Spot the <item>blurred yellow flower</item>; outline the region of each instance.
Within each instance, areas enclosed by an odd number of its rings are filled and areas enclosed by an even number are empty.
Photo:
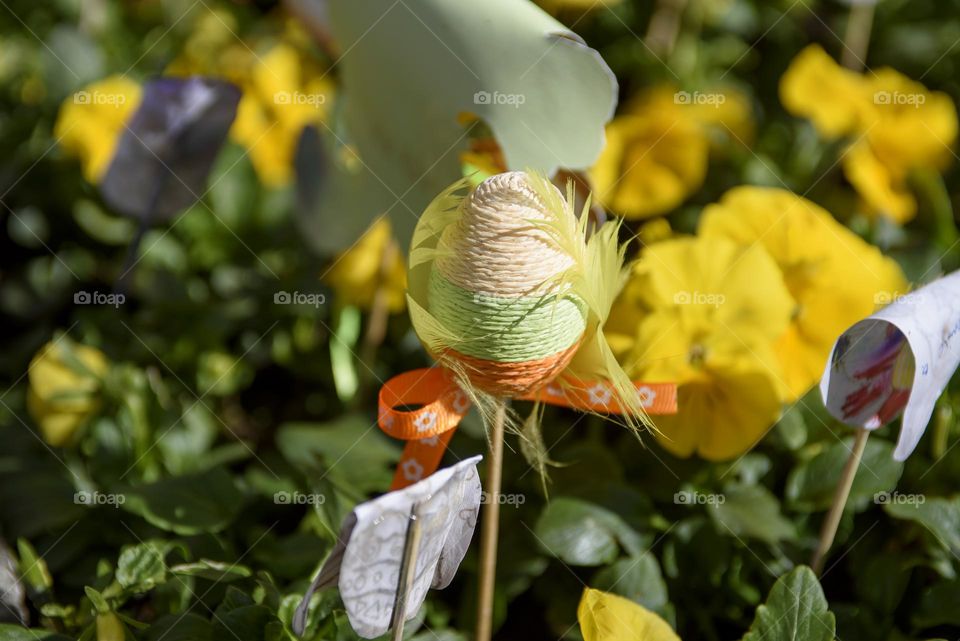
[[[297,142],[304,126],[325,119],[334,92],[332,80],[319,74],[314,77],[305,77],[298,52],[290,45],[279,43],[255,63],[241,85],[243,96],[238,107],[237,118],[231,131],[232,137],[247,148],[254,167],[262,181],[269,186],[282,186],[290,181],[293,171],[292,162]]]
[[[635,602],[617,595],[586,587],[579,604],[577,615],[584,641],[681,641],[670,625],[655,613]]]
[[[643,114],[630,114],[617,117],[606,128],[606,146],[590,173],[596,195],[605,208],[630,219],[649,217],[672,210],[684,201],[688,195],[701,185],[706,174],[709,142],[702,128],[691,119],[677,118],[675,114],[652,112]]]
[[[956,107],[948,95],[938,92],[930,92],[925,86],[887,67],[864,75],[842,68],[817,45],[811,45],[798,54],[780,81],[780,92],[782,104],[793,114],[810,119],[824,138],[850,137],[854,140],[844,153],[843,166],[845,175],[865,203],[870,213],[883,215],[896,222],[906,222],[916,214],[917,203],[908,186],[909,173],[915,170],[942,170],[949,161],[958,130]]]
[[[79,159],[85,179],[92,183],[98,182],[106,171],[113,156],[117,143],[126,123],[138,106],[141,98],[141,87],[134,81],[124,76],[114,75],[88,85],[67,97],[61,105],[54,128],[54,136],[61,147],[69,154]]]
[[[762,246],[745,247],[721,237],[688,237],[659,242],[644,250],[604,329],[628,374],[640,380],[677,382],[679,414],[656,418],[656,436],[664,448],[681,457],[698,454],[708,460],[723,460],[735,457],[752,447],[780,415],[782,390],[779,367],[773,348],[774,341],[787,330],[793,305],[778,266]]]
[[[674,232],[669,222],[666,218],[659,217],[652,219],[641,224],[637,231],[637,239],[642,246],[647,246],[674,236]]]
[[[810,120],[824,138],[832,139],[848,135],[860,129],[865,113],[869,108],[869,97],[861,75],[839,65],[817,44],[806,47],[795,57],[781,78],[779,89],[781,102],[790,113]]]
[[[105,355],[97,349],[74,343],[68,338],[62,337],[43,346],[32,359],[28,371],[28,381],[27,410],[37,424],[45,441],[54,446],[63,446],[71,442],[78,429],[97,412],[101,404],[100,391],[102,380],[108,369],[109,365]]]
[[[645,218],[668,212],[676,208],[694,191],[701,186],[706,174],[711,143],[717,136],[729,136],[745,142],[753,135],[749,102],[746,97],[731,89],[707,93],[678,91],[670,85],[663,85],[649,91],[629,103],[623,114],[617,117],[606,127],[606,146],[591,171],[595,195],[603,205],[614,213],[630,219]]]
[[[889,68],[877,70],[873,75],[864,78],[873,107],[864,118],[862,137],[849,148],[843,159],[844,173],[871,210],[900,223],[906,222],[916,215],[917,203],[909,188],[908,177],[912,170],[942,171],[952,158],[951,148],[956,141],[958,127],[956,109],[950,97],[940,92],[930,92],[922,85]]]
[[[405,307],[406,279],[406,268],[403,257],[392,237],[388,219],[384,217],[373,224],[354,246],[340,255],[324,279],[336,292],[338,299],[348,304],[368,308],[372,306],[377,290],[382,286],[386,299],[387,308],[392,312],[401,312]]]
[[[254,58],[251,49],[236,37],[239,27],[233,14],[229,11],[216,8],[204,7],[193,24],[191,32],[178,56],[166,69],[167,74],[178,76],[201,75],[218,76],[237,84],[242,83]]]
[[[792,298],[790,324],[775,344],[785,386],[784,402],[794,402],[819,380],[836,337],[849,326],[872,313],[880,303],[891,300],[893,294],[906,292],[908,284],[898,264],[840,224],[826,211],[808,200],[782,189],[744,186],[730,190],[716,203],[706,207],[699,224],[699,233],[705,237],[724,237],[746,246],[761,244],[779,265],[783,281]]]
[[[204,74],[222,77],[240,87],[243,93],[231,132],[231,139],[247,148],[251,162],[260,180],[267,186],[276,187],[289,183],[293,176],[292,162],[299,136],[305,126],[323,121],[331,108],[334,92],[334,81],[310,62],[297,45],[302,39],[296,31],[289,31],[280,42],[265,52],[258,54],[251,45],[237,40],[233,18],[227,13],[213,10],[201,14],[180,56],[168,67],[167,72],[176,75]]]

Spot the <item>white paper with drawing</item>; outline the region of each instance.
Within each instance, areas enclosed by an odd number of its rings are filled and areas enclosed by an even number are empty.
[[[903,413],[903,422],[894,456],[898,460],[906,459],[918,443],[930,419],[937,400],[960,363],[960,270],[940,279],[910,294],[896,299],[888,306],[844,332],[835,344],[821,382],[821,392],[828,411],[844,423],[868,429],[876,429]]]
[[[293,626],[297,634],[302,634],[309,600],[315,590],[338,585],[351,625],[356,633],[365,638],[377,638],[389,629],[396,598],[407,530],[410,520],[411,509],[415,504],[421,532],[416,558],[413,582],[406,601],[405,621],[417,615],[429,588],[441,589],[449,585],[467,550],[475,528],[481,496],[481,487],[476,465],[483,457],[475,456],[450,467],[442,469],[418,483],[358,505],[343,522],[338,542],[301,603]]]

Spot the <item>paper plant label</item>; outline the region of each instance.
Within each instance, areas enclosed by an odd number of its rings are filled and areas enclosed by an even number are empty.
[[[904,419],[893,458],[903,461],[915,449],[930,419],[936,402],[960,363],[960,272],[955,272],[897,300],[870,317],[857,323],[841,335],[834,346],[821,382],[821,392],[828,412],[847,424],[875,430],[902,413]]]
[[[337,584],[351,624],[356,633],[365,638],[376,638],[389,630],[396,600],[407,532],[413,507],[420,524],[420,536],[411,589],[407,596],[404,618],[408,621],[417,614],[429,588],[442,589],[451,582],[472,538],[481,499],[481,487],[476,466],[482,457],[476,456],[439,471],[419,482],[357,506],[343,523],[337,544],[307,593],[295,619],[294,630],[301,634],[308,601],[314,591]]]

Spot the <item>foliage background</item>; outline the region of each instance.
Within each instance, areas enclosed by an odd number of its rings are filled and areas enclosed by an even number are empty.
[[[179,55],[209,0],[112,3],[98,0],[4,1],[0,14],[0,197],[4,230],[0,255],[0,304],[8,328],[0,339],[0,527],[28,587],[31,625],[74,638],[92,629],[95,612],[118,611],[137,638],[277,639],[287,635],[293,609],[351,504],[386,487],[400,449],[374,428],[376,381],[427,361],[403,314],[393,314],[375,359],[356,358],[368,314],[320,281],[330,262],[313,254],[295,223],[293,187],[263,187],[243,148],[231,142],[219,157],[205,201],[168,226],[148,233],[127,302],[117,308],[74,305],[77,291],[111,291],[135,225],[109,212],[77,165],[56,147],[52,129],[62,102],[79,87],[115,72],[143,79],[159,73]],[[499,638],[577,639],[576,606],[584,585],[623,593],[662,615],[687,639],[739,639],[778,576],[808,559],[850,442],[848,432],[826,414],[815,391],[789,410],[754,451],[728,464],[674,458],[650,438],[642,445],[595,417],[550,409],[544,423],[551,457],[566,464],[551,472],[550,502],[520,454],[507,452],[505,492],[524,497],[522,505],[503,509],[498,600]],[[733,0],[689,2],[675,49],[665,65],[640,41],[655,7],[638,0],[581,10],[561,7],[557,15],[601,52],[619,79],[622,99],[663,80],[693,89],[724,78],[749,96],[757,128],[753,146],[712,157],[706,181],[669,219],[676,230],[692,231],[701,208],[738,184],[788,185],[839,216],[855,208],[830,146],[819,141],[809,123],[786,114],[778,97],[778,81],[795,53],[815,41],[837,57],[849,7],[841,2]],[[904,467],[890,459],[895,432],[888,426],[872,437],[822,583],[842,639],[954,638],[959,634],[960,500],[955,494],[960,468],[953,390],[948,390],[919,449]],[[45,445],[25,409],[29,360],[59,332],[104,351],[111,363],[111,395],[78,448]],[[878,5],[868,63],[890,66],[960,101],[960,1],[885,0]],[[895,255],[911,279],[947,272],[958,265],[956,248],[939,235],[929,206],[905,228],[843,220]],[[463,639],[473,623],[475,550],[451,589],[430,596],[417,639]],[[240,37],[270,44],[286,29],[283,7],[270,2],[222,3]],[[314,611],[314,638],[353,639],[335,594],[326,593]],[[451,444],[451,460],[484,450],[481,427],[469,420]],[[74,501],[76,491],[127,491],[133,498],[121,506],[86,507]],[[895,489],[928,497],[923,511],[876,504],[874,494]],[[328,303],[317,307],[274,305],[276,291],[323,292]],[[321,492],[328,500],[317,508],[276,504],[276,491]],[[674,497],[684,491],[726,496],[723,505],[685,504]],[[944,178],[952,202],[960,190],[960,163],[953,163]],[[2,628],[2,639],[52,638],[47,631],[29,635]],[[323,50],[308,45],[305,54],[328,66]],[[361,383],[355,394],[341,386],[354,373]]]

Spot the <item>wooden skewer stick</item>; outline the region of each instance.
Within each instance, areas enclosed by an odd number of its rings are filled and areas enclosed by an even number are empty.
[[[869,434],[868,430],[861,428],[857,431],[850,455],[845,465],[839,482],[836,489],[831,507],[822,525],[818,545],[811,562],[811,569],[819,576],[823,568],[824,560],[834,541],[844,509],[848,500],[854,479],[862,457]]]
[[[475,641],[490,641],[492,634],[492,626],[499,526],[499,500],[502,484],[502,469],[504,438],[504,429],[507,409],[505,400],[500,400],[496,412],[490,434],[490,457],[488,462],[487,495],[489,499],[484,507],[482,524],[481,539],[476,634]]]
[[[405,540],[403,555],[398,581],[396,597],[393,608],[391,641],[400,641],[403,637],[407,601],[416,572],[416,566],[421,535],[421,526],[417,511],[418,505],[414,504],[411,509]]]
[[[843,49],[841,57],[841,64],[846,67],[855,71],[863,70],[869,46],[874,16],[875,6],[873,2],[865,1],[856,1],[851,6],[846,29],[843,40]]]

